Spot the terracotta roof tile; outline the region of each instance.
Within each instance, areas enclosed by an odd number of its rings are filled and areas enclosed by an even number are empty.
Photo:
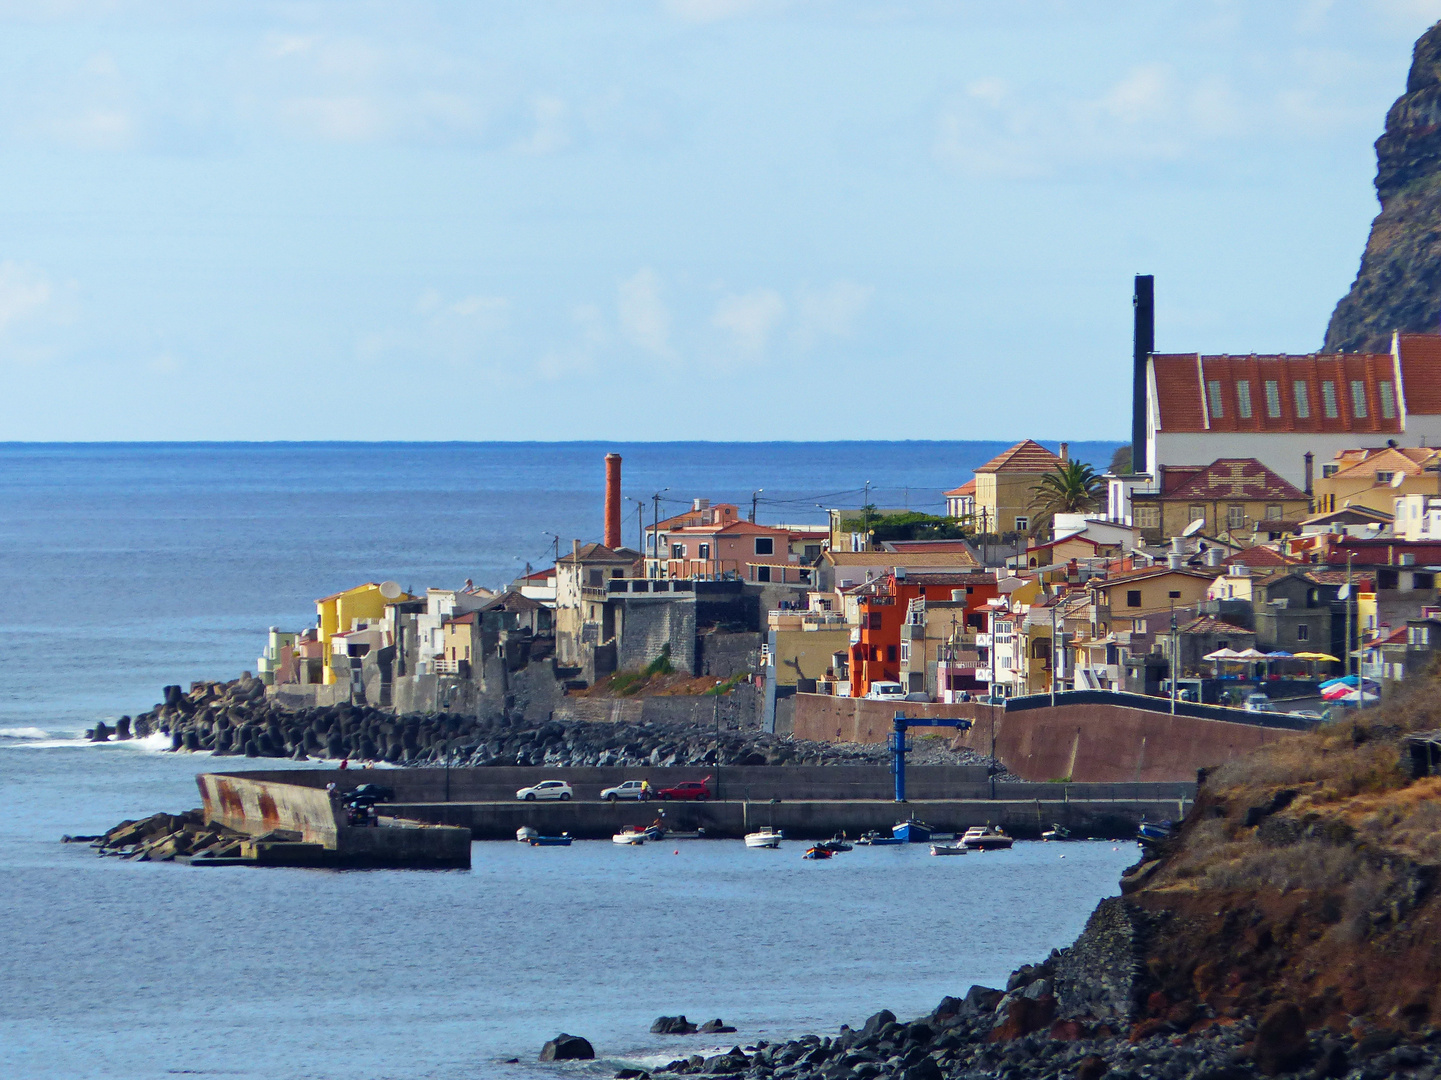
[[[1167,497],[1175,500],[1194,499],[1201,502],[1213,500],[1295,501],[1309,502],[1309,497],[1301,490],[1254,459],[1223,459],[1215,461],[1167,492]],[[1169,475],[1173,470],[1167,466],[1164,471]]]
[[[1405,404],[1408,413],[1432,415],[1441,413],[1441,334],[1399,334],[1398,346]]]
[[[943,492],[943,496],[957,496],[974,495],[976,491],[976,482],[974,478],[957,488]]]
[[[1015,445],[976,469],[975,473],[1018,472],[1048,472],[1062,463],[1061,458],[1033,440],[1027,439]]]
[[[1187,634],[1240,634],[1254,637],[1255,632],[1232,624],[1221,619],[1211,616],[1201,616],[1179,628],[1179,632]]]

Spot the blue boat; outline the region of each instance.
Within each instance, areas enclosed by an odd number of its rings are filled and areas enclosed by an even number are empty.
[[[532,847],[543,846],[570,846],[573,838],[567,833],[563,833],[562,835],[554,837],[540,836],[531,837],[528,842]]]
[[[933,831],[931,827],[914,819],[910,819],[893,827],[893,837],[898,841],[904,843],[927,843],[931,841]]]
[[[855,844],[863,846],[889,846],[906,844],[907,840],[894,836],[885,836],[875,831],[870,831],[855,840]]]

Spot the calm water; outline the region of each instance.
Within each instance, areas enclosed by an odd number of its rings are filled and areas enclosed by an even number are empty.
[[[1016,965],[1070,942],[1135,853],[1132,844],[1019,844],[1009,853],[931,859],[923,846],[855,851],[823,864],[803,861],[798,843],[767,853],[722,840],[620,848],[607,842],[579,843],[568,849],[533,849],[512,843],[476,844],[470,872],[354,872],[212,869],[100,859],[86,846],[56,844],[61,833],[98,831],[126,817],[197,804],[193,775],[207,760],[128,747],[29,746],[13,739],[0,753],[0,789],[7,794],[0,829],[0,1076],[154,1078],[185,1074],[264,1078],[535,1078],[558,1071],[532,1062],[543,1041],[562,1029],[588,1037],[607,1063],[559,1071],[608,1078],[618,1062],[718,1045],[714,1038],[663,1039],[646,1033],[655,1015],[681,1012],[701,1021],[718,1015],[741,1029],[724,1043],[834,1030],[882,1007],[917,1015],[975,982],[996,984]]]
[[[616,1061],[677,1056],[715,1043],[648,1036],[655,1015],[720,1016],[742,1029],[734,1039],[779,1038],[856,1022],[883,1006],[910,1015],[1070,941],[1135,852],[1108,844],[1020,845],[1008,854],[932,860],[919,848],[857,851],[822,864],[716,841],[622,849],[605,842],[536,851],[513,844],[477,845],[471,872],[426,873],[203,870],[98,859],[88,847],[58,844],[60,834],[100,832],[122,819],[197,805],[194,776],[209,760],[130,745],[86,746],[69,738],[95,719],[148,708],[162,684],[252,670],[267,625],[305,626],[314,616],[313,599],[362,580],[395,579],[408,586],[502,583],[550,553],[546,530],[587,539],[599,535],[604,451],[624,454],[627,492],[639,498],[668,487],[663,515],[697,495],[746,504],[763,487],[760,520],[818,521],[818,506],[859,506],[867,479],[876,505],[939,509],[939,496],[1002,446],[976,443],[859,443],[853,444],[0,446],[0,625],[7,631],[0,695],[0,1077],[458,1078],[612,1075]],[[592,1039],[605,1064],[543,1068],[531,1063],[543,1040],[564,1029]],[[1072,446],[1077,456],[1105,464],[1109,446]]]

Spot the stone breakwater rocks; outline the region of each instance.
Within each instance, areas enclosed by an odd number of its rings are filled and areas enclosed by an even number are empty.
[[[100,853],[140,861],[172,861],[178,856],[232,857],[238,855],[244,836],[217,824],[205,825],[203,810],[196,809],[177,815],[159,813],[138,821],[126,820],[91,843]]]
[[[751,730],[719,729],[704,724],[555,721],[524,726],[504,716],[482,717],[453,714],[396,714],[373,707],[346,704],[289,710],[267,696],[262,682],[252,678],[225,683],[195,683],[187,694],[177,686],[165,687],[165,700],[133,720],[129,729],[140,739],[159,732],[169,735],[172,750],[211,751],[218,756],[379,761],[400,765],[434,766],[448,761],[455,766],[519,765],[542,766],[667,766],[829,764],[889,764],[889,751],[882,745],[812,743]],[[989,759],[970,750],[951,748],[945,739],[923,739],[909,758],[910,764],[989,764]]]

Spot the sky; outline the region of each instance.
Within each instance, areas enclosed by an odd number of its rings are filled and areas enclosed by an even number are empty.
[[[143,3],[120,0],[0,1],[0,440],[1123,439],[1128,435],[1132,275],[1156,274],[1158,350],[1303,353],[1319,348],[1331,309],[1351,284],[1375,212],[1373,143],[1404,84],[1414,39],[1441,16],[1441,0],[870,0],[589,0]]]

